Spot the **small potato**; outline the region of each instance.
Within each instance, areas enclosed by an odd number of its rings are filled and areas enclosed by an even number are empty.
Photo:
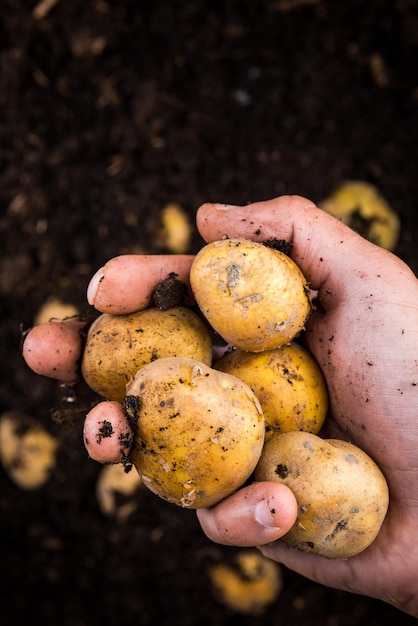
[[[212,348],[210,332],[205,323],[192,311],[184,307],[173,307],[165,311],[153,308],[126,315],[115,316],[108,314],[104,314],[97,318],[90,328],[87,336],[85,349],[82,361],[82,374],[88,385],[100,395],[107,399],[122,402],[126,393],[126,386],[132,379],[140,368],[161,357],[182,356],[193,358],[210,365],[212,360]]]
[[[112,516],[121,522],[125,521],[137,510],[139,502],[138,494],[141,487],[141,481],[138,474],[132,466],[127,467],[123,464],[117,463],[104,466],[99,475],[96,486],[96,494],[99,506],[103,514],[107,516]]]
[[[313,552],[329,558],[347,558],[361,552],[371,544],[378,534],[386,514],[389,501],[388,486],[381,471],[368,455],[357,447],[345,441],[332,439],[324,440],[314,434],[299,432],[291,432],[276,435],[266,443],[255,473],[256,481],[274,481],[285,484],[293,491],[298,503],[298,518],[291,530],[283,537],[284,541],[301,550]]]
[[[209,575],[215,597],[223,604],[234,612],[251,615],[261,615],[269,605],[276,601],[283,588],[282,574],[280,565],[261,555],[258,551],[254,550],[243,550],[236,554],[233,562],[219,562],[212,565],[209,570]]]
[[[256,353],[249,353],[238,350],[228,353],[213,363],[213,367],[238,377],[251,387],[261,404],[266,424],[266,439],[278,432],[301,431],[311,432],[317,434],[324,423],[328,408],[328,394],[326,384],[320,368],[307,350],[293,342],[272,350]]]
[[[189,251],[192,233],[192,226],[185,210],[178,203],[170,203],[164,207],[161,213],[161,227],[158,238],[161,244],[174,254],[185,254]]]
[[[214,329],[229,343],[245,351],[257,352],[275,348],[289,342],[303,329],[311,308],[306,280],[297,265],[285,254],[262,244],[239,238],[217,241],[209,244],[200,250],[192,265],[190,275],[191,286],[199,307]]]
[[[321,208],[355,230],[364,237],[374,243],[393,252],[398,242],[400,231],[400,221],[397,214],[382,196],[376,187],[364,181],[348,181],[339,186],[331,196],[319,204]]]
[[[34,322],[35,325],[46,323],[50,321],[63,321],[80,315],[79,311],[75,305],[61,301],[60,299],[53,297],[45,302],[38,311],[35,317]]]
[[[46,431],[38,421],[28,416],[13,412],[7,412],[0,417],[0,460],[6,472],[14,483],[23,490],[34,490],[40,488],[49,480],[56,465],[56,456],[58,445],[56,438]]]
[[[242,381],[232,376],[215,370],[193,359],[179,358],[167,358],[157,360],[139,370],[129,388],[125,404],[131,424],[136,417],[136,425],[130,459],[136,467],[145,486],[161,497],[182,507],[195,508],[212,506],[240,487],[251,474],[260,456],[264,439],[264,420],[259,403],[250,388]]]

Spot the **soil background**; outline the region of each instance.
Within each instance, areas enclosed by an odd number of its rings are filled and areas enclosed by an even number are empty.
[[[164,251],[158,239],[161,211],[168,202],[179,202],[193,222],[196,209],[205,200],[241,204],[294,192],[320,202],[344,179],[359,179],[374,182],[399,215],[403,224],[397,254],[418,271],[418,183],[416,154],[418,142],[418,2],[411,0],[332,1],[328,0],[162,0],[59,0],[49,5],[33,0],[3,0],[0,9],[0,308],[0,412],[19,411],[36,418],[61,440],[55,471],[49,482],[37,491],[21,491],[0,468],[0,608],[3,624],[37,623],[66,626],[183,625],[298,625],[329,626],[411,624],[416,621],[381,602],[325,588],[284,570],[284,590],[276,602],[261,616],[240,615],[224,607],[214,596],[208,580],[209,563],[231,558],[236,549],[212,545],[202,534],[193,513],[173,507],[142,491],[138,510],[123,525],[101,513],[94,493],[100,466],[87,458],[81,439],[82,417],[91,400],[85,390],[72,391],[29,372],[19,352],[20,331],[30,326],[40,306],[51,296],[75,303],[83,313],[89,313],[84,294],[90,277],[106,260],[120,253]],[[197,250],[202,243],[195,231],[191,251]]]

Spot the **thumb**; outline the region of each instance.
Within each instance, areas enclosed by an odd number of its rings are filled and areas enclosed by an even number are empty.
[[[283,536],[295,522],[297,515],[297,503],[295,497],[289,488],[282,484],[270,482],[262,482],[252,484],[238,491],[218,504],[208,509],[197,509],[197,515],[203,530],[209,539],[221,544],[242,547],[259,546],[276,540]]]
[[[319,290],[324,286],[323,292],[327,291],[335,296],[339,295],[341,287],[356,268],[359,259],[369,255],[372,247],[374,256],[387,253],[363,238],[338,220],[317,207],[310,201],[299,196],[282,196],[271,200],[255,203],[242,207],[236,207],[218,204],[205,204],[200,207],[197,214],[197,226],[203,238],[208,242],[225,237],[242,237],[262,242],[272,238],[283,239],[292,243],[291,256],[301,269],[314,290]],[[338,265],[334,262],[339,258]]]

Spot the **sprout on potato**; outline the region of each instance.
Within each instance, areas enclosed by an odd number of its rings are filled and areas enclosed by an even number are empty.
[[[190,281],[192,289],[199,307],[214,329],[228,342],[242,350],[256,352],[274,348],[289,342],[303,329],[311,308],[306,279],[296,264],[284,253],[259,243],[240,238],[212,242],[200,250],[191,266]]]

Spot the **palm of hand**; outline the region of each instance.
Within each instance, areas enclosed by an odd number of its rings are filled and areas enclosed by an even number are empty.
[[[385,475],[390,489],[390,507],[383,526],[377,538],[369,548],[348,560],[329,560],[317,555],[298,552],[279,540],[261,548],[263,553],[305,576],[325,585],[382,599],[418,617],[418,550],[415,539],[418,516],[418,431],[416,424],[418,413],[418,283],[412,271],[400,260],[391,254],[370,244],[304,199],[296,196],[288,196],[226,211],[222,205],[203,205],[197,216],[199,230],[207,241],[226,236],[241,236],[263,240],[273,237],[283,238],[293,243],[293,257],[318,294],[319,307],[310,319],[306,332],[306,341],[323,370],[330,391],[330,413],[323,436],[344,438],[359,446],[375,460]]]
[[[390,490],[390,507],[383,527],[374,543],[363,553],[346,561],[333,562],[311,555],[292,554],[280,542],[262,550],[267,554],[323,583],[383,599],[413,613],[417,613],[416,599],[417,559],[413,539],[418,521],[418,433],[416,427],[418,408],[417,388],[418,382],[418,285],[410,272],[399,260],[383,251],[374,251],[375,256],[367,265],[367,272],[351,267],[345,268],[351,279],[338,285],[330,275],[319,288],[320,308],[313,315],[306,334],[308,344],[322,368],[328,383],[330,395],[330,415],[323,436],[347,439],[362,448],[375,460],[386,476]],[[353,285],[351,291],[342,288],[343,284]]]

